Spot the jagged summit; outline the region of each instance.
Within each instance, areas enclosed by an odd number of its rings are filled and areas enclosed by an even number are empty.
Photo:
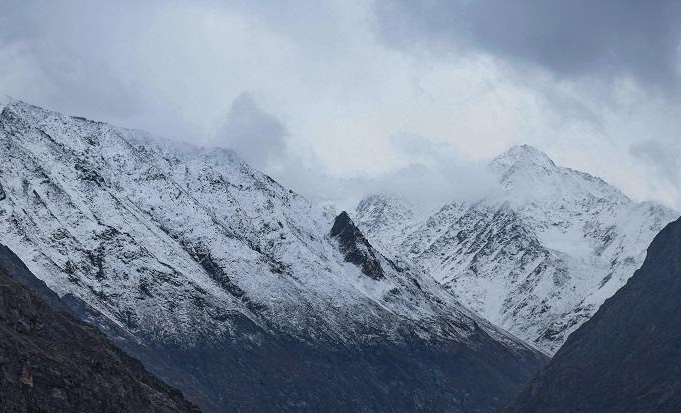
[[[341,234],[349,231],[353,233],[358,230],[352,221],[350,217],[346,211],[342,211],[335,219],[330,234],[333,237],[341,235]]]
[[[387,212],[398,215],[398,218],[409,219],[413,218],[414,214],[413,207],[410,202],[397,195],[385,193],[378,193],[376,194],[371,194],[361,200],[359,206],[363,209],[379,209],[375,212],[383,214],[383,213]],[[383,208],[390,208],[390,211],[383,211]]]
[[[368,234],[379,233],[386,234],[381,240],[373,239],[372,241],[377,248],[384,250],[392,250],[392,246],[399,242],[403,239],[407,232],[405,229],[415,220],[415,215],[413,207],[410,203],[398,196],[383,194],[371,195],[361,200],[356,209],[354,215],[362,218],[361,224],[363,231]]]
[[[561,197],[565,191],[563,186],[584,186],[581,179],[575,179],[567,169],[558,166],[543,152],[529,145],[519,145],[513,147],[491,160],[488,164],[489,170],[498,177],[498,181],[501,187],[511,192],[514,196],[508,197],[508,193],[504,196],[520,202],[530,199],[540,200],[544,202]]]
[[[584,202],[590,203],[611,202],[626,204],[632,201],[617,188],[598,178],[587,173],[556,165],[545,153],[529,145],[517,145],[488,162],[489,168],[497,175],[499,183],[505,191],[500,197],[518,205],[534,203],[542,204],[548,209],[561,205],[567,206]]]
[[[507,169],[514,168],[537,168],[546,170],[550,170],[556,168],[556,166],[552,159],[545,153],[534,147],[526,144],[513,146],[503,153],[494,158],[491,163],[494,167]]]

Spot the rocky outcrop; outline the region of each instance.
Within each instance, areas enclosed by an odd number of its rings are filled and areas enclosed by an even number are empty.
[[[386,277],[383,270],[374,250],[373,250],[364,236],[354,224],[347,213],[344,211],[336,217],[330,235],[338,241],[340,251],[344,254],[345,260],[359,266],[364,274],[375,280],[379,280]]]
[[[181,393],[168,386],[147,372],[142,365],[111,344],[104,335],[92,327],[74,319],[55,294],[48,290],[41,281],[35,278],[12,252],[0,244],[0,410],[4,412],[146,412],[165,413],[198,412],[198,409],[184,399]]]
[[[550,363],[524,390],[518,398],[503,411],[507,413],[630,412],[678,412],[681,408],[681,339],[679,332],[681,321],[681,220],[670,224],[657,235],[648,249],[648,254],[642,266],[616,294],[605,302],[593,317],[572,334]]]

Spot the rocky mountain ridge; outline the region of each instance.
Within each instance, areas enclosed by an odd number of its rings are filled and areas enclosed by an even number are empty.
[[[509,397],[547,360],[541,354],[469,311],[428,275],[416,268],[397,264],[376,250],[346,215],[335,218],[241,161],[229,150],[198,148],[157,139],[146,134],[80,118],[70,117],[16,101],[6,104],[0,115],[0,182],[5,197],[0,202],[0,241],[11,247],[34,274],[61,297],[80,318],[92,322],[156,374],[177,387],[206,411],[314,411],[381,410],[388,404],[396,411],[430,410],[491,411]]]
[[[373,195],[361,200],[353,216],[370,241],[392,254],[403,257],[433,276],[463,303],[496,324],[549,353],[555,352],[575,329],[595,313],[602,302],[616,292],[643,262],[646,246],[663,226],[678,217],[678,213],[662,206],[647,202],[635,202],[599,178],[574,170],[557,166],[547,155],[534,148],[524,145],[515,147],[489,162],[489,170],[498,177],[499,189],[476,201],[453,201],[423,218],[417,218],[408,202],[396,196]]]

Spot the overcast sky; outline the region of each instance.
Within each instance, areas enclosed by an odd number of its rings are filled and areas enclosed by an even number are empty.
[[[557,163],[599,175],[637,199],[653,199],[681,209],[679,161],[681,153],[681,2],[624,0],[524,0],[242,1],[152,1],[2,0],[0,10],[0,93],[60,111],[146,130],[172,139],[234,148],[249,162],[311,198],[347,198],[388,187],[435,198],[467,195],[479,187],[477,163],[516,144],[529,143],[548,153]]]

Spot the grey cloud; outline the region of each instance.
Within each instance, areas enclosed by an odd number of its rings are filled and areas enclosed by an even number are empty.
[[[654,168],[661,178],[667,180],[677,188],[679,188],[681,183],[681,171],[679,161],[679,148],[671,145],[665,144],[652,140],[648,140],[632,144],[629,149],[631,155]]]
[[[90,61],[84,64],[80,63],[74,64],[70,57],[64,56],[54,56],[47,52],[35,57],[41,74],[45,77],[50,86],[50,91],[47,95],[48,103],[71,113],[80,113],[85,112],[92,113],[96,116],[105,116],[117,119],[125,119],[142,111],[142,98],[135,90],[134,85],[126,83],[115,74],[108,70],[106,64],[102,62]]]
[[[479,50],[505,59],[514,63],[540,65],[560,77],[572,77],[627,75],[647,84],[666,87],[678,82],[678,49],[681,32],[681,2],[673,0],[644,1],[632,0],[521,0],[517,1],[499,0],[388,0],[376,3],[377,26],[382,38],[390,44],[402,47],[421,46],[425,42],[447,47]]]
[[[247,93],[243,93],[235,99],[228,114],[224,125],[219,132],[216,142],[233,150],[253,166],[260,169],[265,168],[269,162],[282,155],[285,148],[286,127],[274,116],[261,109],[251,95]]]
[[[138,85],[129,79],[125,81],[111,67],[110,62],[121,59],[116,52],[130,45],[125,38],[102,40],[103,33],[115,32],[117,28],[126,27],[123,22],[134,13],[125,8],[128,4],[122,2],[117,6],[110,4],[95,4],[82,1],[61,2],[42,0],[10,0],[4,2],[0,19],[0,50],[16,50],[13,54],[0,53],[0,78],[17,74],[5,73],[5,68],[14,68],[13,63],[2,59],[21,59],[31,71],[31,78],[23,77],[28,85],[0,84],[0,89],[12,94],[16,89],[37,90],[14,97],[22,99],[31,99],[33,103],[43,105],[66,112],[87,115],[91,117],[119,120],[127,118],[141,111],[143,99],[140,95]]]

